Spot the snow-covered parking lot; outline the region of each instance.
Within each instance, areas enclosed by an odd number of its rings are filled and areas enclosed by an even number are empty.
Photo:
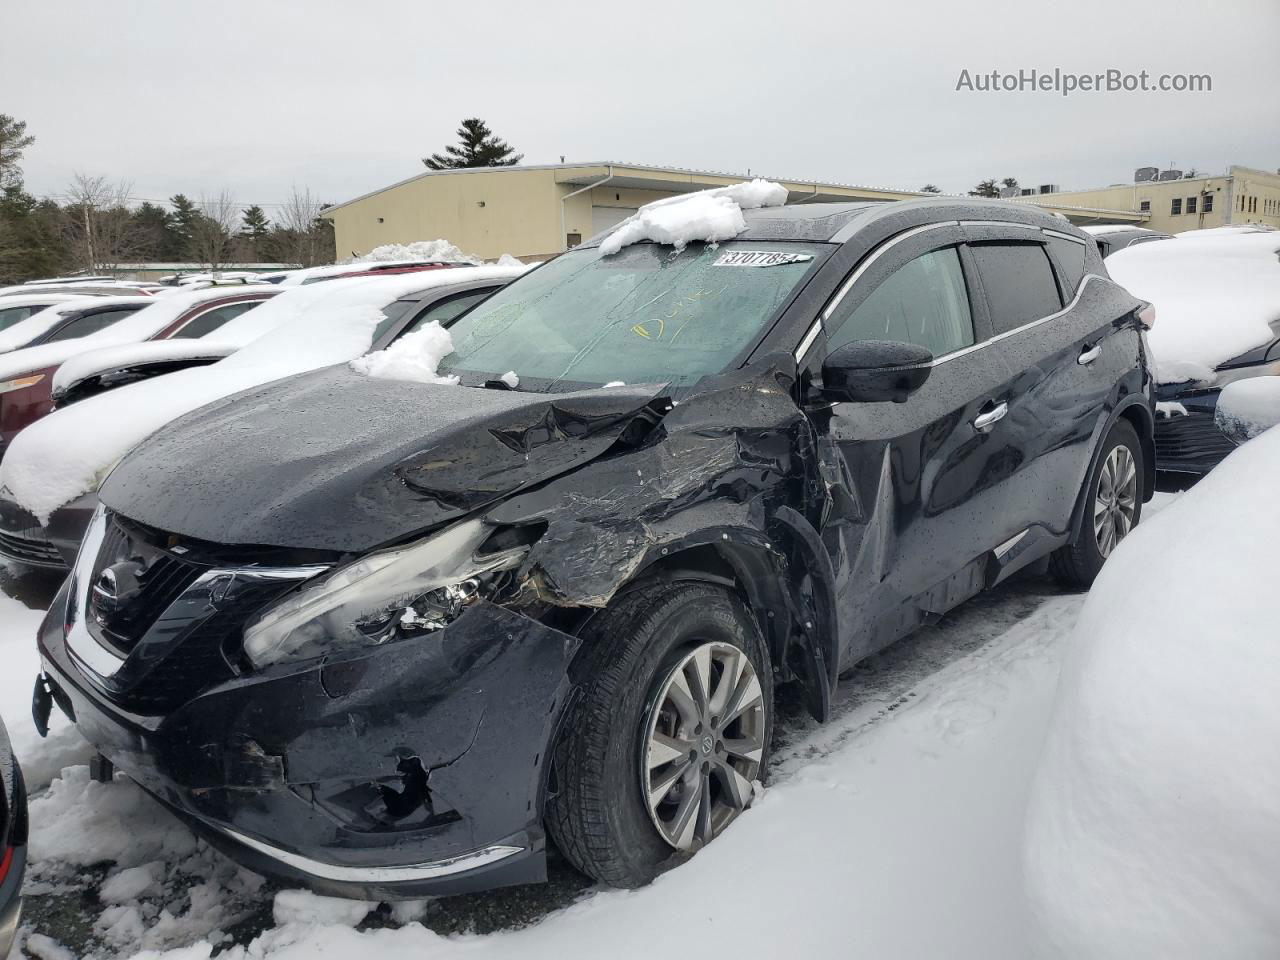
[[[860,666],[840,684],[837,718],[818,728],[795,707],[781,724],[769,786],[748,816],[691,861],[638,892],[595,891],[566,867],[553,868],[551,884],[391,908],[324,900],[271,885],[213,852],[122,777],[105,786],[89,781],[85,753],[66,724],[43,742],[32,731],[28,695],[37,664],[32,639],[49,586],[8,580],[0,600],[3,714],[35,790],[24,950],[30,957],[126,957],[142,951],[178,950],[177,956],[339,956],[644,956],[700,941],[737,954],[872,957],[1024,958],[1031,952],[1022,893],[1022,825],[1026,800],[1051,711],[1060,653],[1085,598],[1028,574],[976,599]],[[1171,499],[1160,493],[1147,515]]]

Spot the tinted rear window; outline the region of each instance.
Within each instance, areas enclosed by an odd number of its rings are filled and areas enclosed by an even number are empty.
[[[69,321],[52,334],[46,338],[45,342],[55,342],[76,339],[101,331],[133,313],[138,307],[103,311]]]
[[[13,307],[5,309],[0,309],[0,330],[5,329],[27,318],[43,308],[38,306],[32,307],[25,306],[21,307]]]
[[[1016,242],[972,243],[972,250],[980,272],[990,310],[995,334],[1003,333],[1059,311],[1062,307],[1054,275],[1047,255],[1041,244]]]
[[[1062,288],[1067,299],[1073,298],[1084,276],[1086,269],[1086,248],[1084,244],[1056,237],[1048,237],[1048,244],[1062,272]]]

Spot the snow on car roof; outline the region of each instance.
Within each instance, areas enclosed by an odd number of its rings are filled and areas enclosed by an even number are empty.
[[[386,304],[430,288],[483,279],[510,280],[528,269],[522,265],[469,267],[378,277],[359,277],[295,288],[224,325],[224,333],[244,319],[280,312],[279,323],[236,353],[216,363],[130,384],[58,410],[18,433],[0,461],[0,486],[6,486],[17,502],[45,522],[54,509],[97,487],[113,464],[154,431],[200,406],[274,380],[352,359],[368,350]]]
[[[115,297],[89,296],[70,299],[53,305],[0,332],[0,353],[10,352],[8,356],[0,357],[0,366],[7,368],[10,357],[18,353],[27,353],[22,348],[34,339],[43,335],[56,326],[68,315],[82,309],[115,305],[119,306],[138,304],[152,305],[156,302],[152,297],[126,296]]]
[[[1143,233],[1155,233],[1159,232],[1150,228],[1129,224],[1107,224],[1105,225],[1092,225],[1080,226],[1081,230],[1091,235],[1096,236],[1118,233],[1138,232]]]
[[[660,199],[640,207],[635,214],[619,223],[599,244],[604,257],[617,253],[625,246],[644,241],[670,245],[679,252],[690,242],[701,241],[712,243],[732,239],[747,229],[743,210],[785,205],[788,195],[787,188],[760,178],[748,182]]]
[[[1277,331],[1270,325],[1280,320],[1280,232],[1227,229],[1183,233],[1163,242],[1132,245],[1112,255],[1106,262],[1110,276],[1136,296],[1150,301],[1156,308],[1156,324],[1148,335],[1158,382],[1173,383],[1195,380],[1212,382],[1216,366],[1277,337]]]

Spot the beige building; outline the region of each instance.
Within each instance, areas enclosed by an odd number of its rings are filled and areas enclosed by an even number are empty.
[[[1058,192],[1015,198],[1067,215],[1076,223],[1114,223],[1137,222],[1146,227],[1168,233],[1237,224],[1262,224],[1280,228],[1280,173],[1232,165],[1225,175],[1145,181],[1087,190]],[[1092,208],[1096,213],[1095,219],[1089,220],[1084,208]],[[1110,216],[1116,212],[1124,212],[1124,217]]]
[[[322,215],[333,222],[338,258],[364,253],[379,245],[445,238],[473,255],[491,260],[505,253],[527,259],[544,257],[564,251],[629,217],[641,205],[664,197],[744,182],[747,176],[607,162],[430,171],[326,209]],[[780,180],[790,193],[788,203],[842,200],[894,200],[922,196],[917,192],[805,181]]]

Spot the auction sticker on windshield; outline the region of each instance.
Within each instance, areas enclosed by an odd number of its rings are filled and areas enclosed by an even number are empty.
[[[813,260],[813,253],[792,253],[771,251],[729,250],[722,253],[712,265],[718,267],[764,267],[791,264]]]

